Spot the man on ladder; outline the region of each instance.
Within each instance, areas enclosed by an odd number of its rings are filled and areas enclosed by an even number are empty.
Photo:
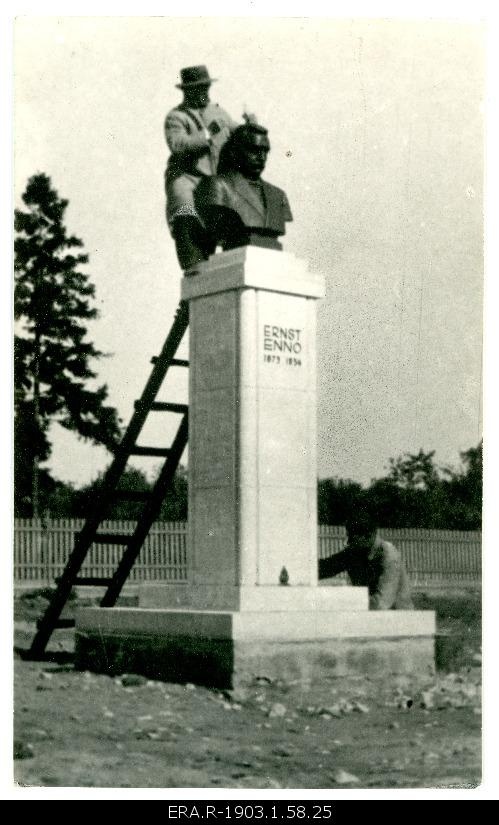
[[[172,483],[188,438],[188,405],[156,400],[168,370],[173,367],[188,367],[188,361],[175,356],[188,326],[188,307],[182,301],[159,356],[152,359],[154,366],[140,399],[136,401],[133,415],[121,442],[116,448],[113,460],[106,473],[99,495],[75,541],[74,547],[48,607],[40,620],[30,650],[31,657],[43,656],[54,629],[75,625],[73,619],[65,619],[61,614],[74,586],[103,586],[106,591],[100,603],[101,607],[114,606],[152,524],[158,517],[162,502]],[[216,172],[220,150],[237,125],[220,107],[209,103],[208,90],[212,81],[204,65],[181,70],[181,87],[184,91],[184,103],[169,113],[166,120],[166,136],[172,153],[166,175],[168,221],[174,237],[181,266],[185,270],[206,258],[211,253],[202,223],[194,207],[193,191],[201,178]],[[129,458],[134,455],[163,457],[164,463],[152,490],[145,493],[121,489],[119,483]],[[137,444],[149,412],[173,413],[180,416],[177,432],[170,446],[149,446]],[[101,529],[109,506],[117,497],[143,501],[143,507],[133,532],[111,534]],[[81,575],[81,568],[93,544],[116,544],[124,546],[121,558],[112,576],[102,577]]]
[[[165,175],[165,185],[167,201],[166,214],[168,225],[175,242],[178,260],[183,271],[189,270],[215,251],[212,240],[205,229],[194,205],[194,192],[199,182],[205,177],[216,174],[220,151],[238,125],[224,109],[209,100],[210,85],[214,82],[204,64],[181,69],[181,83],[176,86],[183,91],[184,101],[167,114],[165,122],[166,141],[171,153]],[[247,121],[256,122],[254,115],[244,115]]]

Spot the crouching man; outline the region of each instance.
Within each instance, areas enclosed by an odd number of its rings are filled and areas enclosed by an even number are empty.
[[[345,549],[335,555],[319,560],[319,579],[328,578],[346,570],[352,585],[368,587],[369,592],[369,607],[373,610],[385,610],[390,609],[409,610],[414,608],[411,596],[409,580],[400,552],[392,543],[377,538],[377,524],[367,508],[359,508],[358,512],[349,521],[346,525],[348,543]]]

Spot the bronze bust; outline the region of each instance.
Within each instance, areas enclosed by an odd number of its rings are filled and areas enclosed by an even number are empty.
[[[247,245],[256,245],[276,249],[283,249],[278,238],[285,233],[285,223],[293,219],[285,192],[261,179],[270,148],[267,130],[255,123],[246,123],[235,130],[223,148],[219,160],[217,175],[202,179],[195,191],[195,203],[197,211],[215,245],[220,245],[225,250]]]

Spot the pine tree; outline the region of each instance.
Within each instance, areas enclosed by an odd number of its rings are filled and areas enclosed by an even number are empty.
[[[78,238],[67,234],[63,221],[68,201],[60,198],[45,174],[38,174],[30,178],[22,198],[27,210],[15,210],[15,285],[14,300],[15,318],[19,323],[14,352],[15,403],[16,507],[36,517],[39,513],[41,472],[38,465],[49,458],[51,451],[49,432],[51,422],[55,421],[83,438],[112,449],[119,436],[119,423],[116,410],[105,403],[108,393],[106,384],[92,390],[88,385],[96,376],[91,366],[92,360],[104,356],[87,338],[87,322],[97,317],[97,311],[91,304],[96,290],[83,268],[89,257],[81,251],[84,243]],[[31,478],[31,489],[27,488],[27,478]]]

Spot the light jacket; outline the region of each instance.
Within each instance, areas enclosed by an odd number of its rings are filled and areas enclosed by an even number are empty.
[[[319,579],[328,578],[344,571],[348,573],[352,585],[368,587],[370,609],[413,609],[409,581],[401,555],[397,548],[389,542],[377,538],[367,556],[356,550],[354,546],[350,546],[328,558],[319,560]]]
[[[200,176],[212,175],[216,173],[220,150],[238,124],[218,104],[210,103],[203,109],[190,109],[184,103],[168,112],[165,122],[165,137],[171,153],[168,161],[166,177],[166,183],[184,174]]]

